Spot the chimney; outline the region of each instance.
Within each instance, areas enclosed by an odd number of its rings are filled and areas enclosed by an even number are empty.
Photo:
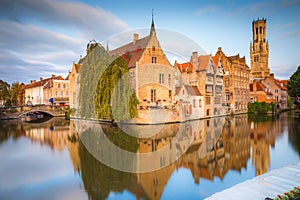
[[[192,53],[191,61],[193,66],[194,66],[197,70],[199,66],[198,57],[198,52],[196,51]]]
[[[36,83],[36,80],[32,81],[35,83]]]
[[[218,51],[222,51],[222,47],[218,47]]]
[[[55,78],[55,74],[52,74],[51,78],[54,79]]]
[[[274,79],[274,73],[270,73],[270,78],[273,79]]]
[[[40,77],[40,81],[43,81],[43,79],[44,78]]]
[[[135,44],[135,43],[139,38],[139,34],[135,33],[134,32],[133,39],[133,44]]]
[[[33,80],[30,80],[31,85],[33,82]]]

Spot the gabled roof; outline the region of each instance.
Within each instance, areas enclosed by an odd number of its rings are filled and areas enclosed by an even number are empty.
[[[185,62],[187,63],[177,63],[178,68],[181,73],[185,72],[189,73],[193,71],[193,65],[189,62]]]
[[[287,91],[288,89],[285,87],[284,82],[285,81],[279,81],[281,80],[274,79],[275,83],[278,87],[280,87],[281,90],[283,90]]]
[[[143,54],[144,50],[145,50],[150,39],[150,35],[148,36],[135,41],[129,43],[125,45],[111,51],[109,53],[110,56],[121,56],[125,59],[127,60],[129,69],[130,68],[135,67],[137,61],[140,60]]]
[[[185,89],[186,88],[188,94],[194,96],[201,96],[201,94],[197,86],[195,86],[185,85]]]
[[[220,55],[218,54],[214,56],[213,55],[213,59],[215,66],[218,66],[220,58]]]
[[[210,60],[211,56],[212,55],[201,55],[198,57],[199,63],[199,70],[206,70]]]
[[[266,89],[265,85],[260,82],[258,82],[256,83],[257,89],[257,91],[263,91],[268,95],[274,95],[270,92],[266,91]]]

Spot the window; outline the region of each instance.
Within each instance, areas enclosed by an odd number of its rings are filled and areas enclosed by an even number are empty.
[[[195,109],[196,105],[196,100],[193,100],[193,106]]]
[[[164,84],[164,74],[163,73],[159,73],[159,82],[160,84]]]
[[[260,34],[262,34],[262,27],[260,27]]]
[[[256,34],[258,34],[258,28],[256,26]]]
[[[155,64],[156,64],[156,57],[152,57],[152,63]]]
[[[55,96],[58,96],[58,91],[56,91],[55,94]]]
[[[156,102],[156,89],[151,89],[151,102]]]
[[[69,96],[69,92],[67,90],[66,95],[67,96]]]
[[[212,93],[213,91],[213,86],[211,85],[206,85],[206,92],[208,93]]]
[[[178,72],[176,70],[174,74],[176,76],[178,76]]]
[[[172,99],[172,90],[169,90],[169,99]]]
[[[209,115],[209,109],[207,109],[206,114],[208,117]],[[209,126],[209,119],[207,122],[207,126]]]
[[[168,85],[171,85],[171,74],[168,74]]]
[[[175,79],[175,85],[177,85],[179,83],[177,79]]]
[[[208,105],[212,102],[210,102],[211,100],[211,98],[209,97],[205,97],[205,104]]]
[[[155,51],[155,46],[152,46],[152,51]]]
[[[66,85],[64,83],[63,86],[64,90],[66,87]]]
[[[185,91],[183,89],[182,92],[183,96],[185,93]]]
[[[60,84],[58,84],[58,88],[60,88]]]
[[[60,96],[63,96],[63,92],[62,90]]]

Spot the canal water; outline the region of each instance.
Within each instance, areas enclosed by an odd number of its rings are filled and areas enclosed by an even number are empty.
[[[0,199],[202,199],[248,179],[275,169],[300,162],[300,115],[293,113],[283,113],[276,116],[256,116],[240,115],[192,121],[186,123],[146,126],[123,125],[113,126],[82,120],[75,120],[67,121],[61,118],[54,118],[44,123],[26,123],[19,121],[0,121]]]

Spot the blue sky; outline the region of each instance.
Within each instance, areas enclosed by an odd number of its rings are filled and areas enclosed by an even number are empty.
[[[238,53],[242,56],[246,56],[247,63],[250,67],[249,52],[249,44],[252,38],[251,22],[255,19],[263,17],[267,19],[267,38],[270,46],[269,67],[278,79],[287,79],[295,71],[300,64],[300,52],[298,48],[300,44],[300,0],[266,1],[160,1],[156,0],[148,1],[111,1],[93,0],[87,1],[23,0],[0,0],[0,79],[10,83],[17,81],[28,83],[32,80],[50,76],[54,73],[66,76],[72,65],[72,61],[77,61],[80,55],[85,55],[86,44],[92,39],[101,42],[115,38],[121,33],[127,32],[131,33],[144,28],[149,29],[151,21],[151,10],[154,9],[154,16],[156,28],[175,32],[191,40],[207,53],[215,54],[220,45],[227,56],[234,55]],[[158,37],[163,48],[165,40],[158,33]],[[189,53],[199,49],[192,45]],[[131,42],[125,38],[120,44]]]

